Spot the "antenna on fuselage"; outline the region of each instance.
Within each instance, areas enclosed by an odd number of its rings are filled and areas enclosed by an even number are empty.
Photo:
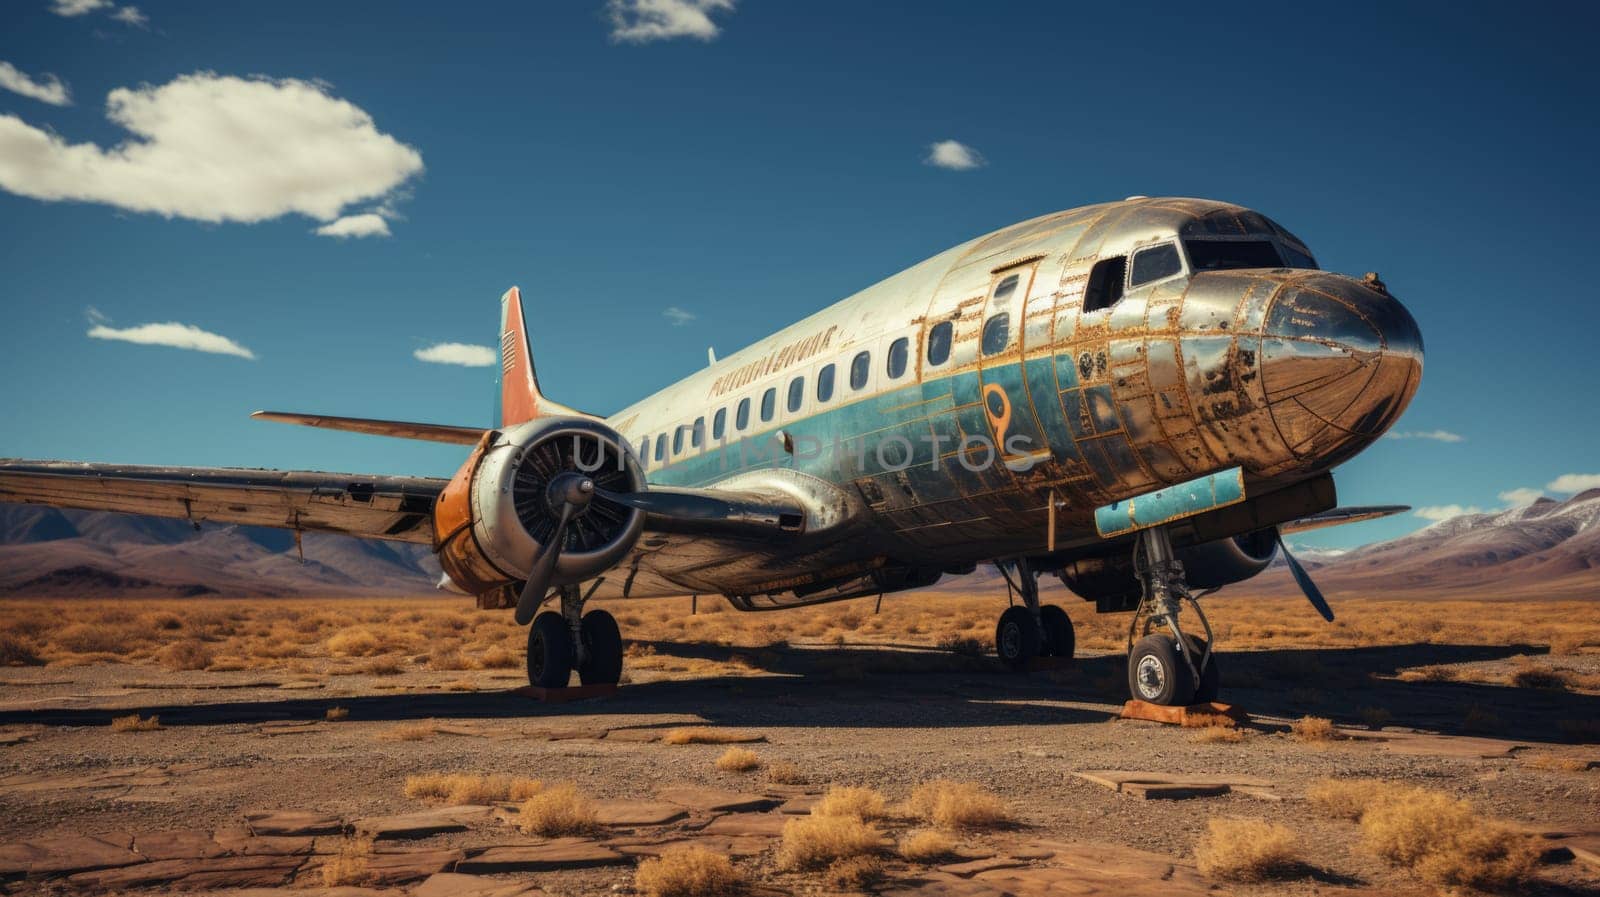
[[[713,347],[708,346],[707,351],[708,365],[714,365],[717,361]]]

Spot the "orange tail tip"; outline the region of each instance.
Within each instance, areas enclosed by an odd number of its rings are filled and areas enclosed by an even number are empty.
[[[513,426],[543,416],[579,413],[549,400],[541,392],[529,341],[519,288],[513,286],[502,297],[500,344],[501,357],[499,427]]]

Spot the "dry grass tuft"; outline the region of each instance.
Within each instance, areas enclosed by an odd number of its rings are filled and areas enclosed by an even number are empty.
[[[1549,644],[1549,652],[1553,655],[1575,655],[1581,653],[1586,642],[1584,636],[1579,633],[1559,633],[1550,637]]]
[[[929,830],[913,833],[900,842],[898,850],[901,857],[911,862],[928,863],[940,861],[952,855],[956,846],[954,840],[942,832]]]
[[[1292,876],[1303,869],[1295,834],[1285,826],[1254,819],[1217,818],[1209,820],[1207,833],[1202,836],[1196,847],[1196,863],[1201,874],[1214,879],[1236,882],[1255,882]]]
[[[386,741],[418,741],[430,738],[437,734],[437,723],[433,720],[423,720],[402,723],[395,725],[380,733],[377,738]]]
[[[1425,881],[1442,888],[1502,889],[1529,880],[1541,854],[1534,838],[1482,817],[1470,803],[1439,792],[1416,788],[1394,798],[1377,800],[1363,812],[1360,823],[1365,847],[1397,867],[1408,868]]]
[[[548,837],[585,834],[598,829],[597,812],[592,801],[580,793],[574,783],[563,783],[543,790],[528,798],[520,807],[517,826],[525,833]]]
[[[428,669],[436,671],[459,671],[471,669],[473,664],[457,650],[450,649],[430,654],[426,665]]]
[[[1291,737],[1298,741],[1305,743],[1323,743],[1336,740],[1339,736],[1331,720],[1325,718],[1310,716],[1305,716],[1291,724],[1290,733]]]
[[[172,643],[157,653],[158,662],[166,668],[177,671],[193,671],[206,669],[216,660],[209,648],[197,638]]]
[[[767,780],[774,784],[783,784],[787,785],[806,784],[809,780],[802,767],[789,761],[780,760],[767,763]]]
[[[369,675],[382,676],[389,676],[398,675],[405,672],[405,668],[398,658],[391,656],[376,657],[362,667],[360,671]]]
[[[998,827],[1012,822],[1012,814],[1000,798],[975,784],[941,780],[936,780],[917,786],[913,791],[907,803],[907,809],[913,815],[940,827],[949,829]]]
[[[654,858],[647,859],[640,863],[635,874],[634,889],[647,897],[731,897],[747,891],[747,881],[727,857],[698,846],[673,847]]]
[[[1246,737],[1242,729],[1228,727],[1207,727],[1199,729],[1192,734],[1191,740],[1197,743],[1208,744],[1233,744],[1242,743]]]
[[[1406,791],[1405,787],[1381,780],[1356,778],[1352,779],[1325,779],[1315,782],[1307,788],[1306,796],[1309,803],[1324,815],[1334,818],[1352,821],[1359,821],[1366,808],[1375,802]]]
[[[158,730],[162,728],[158,716],[153,715],[145,719],[136,713],[130,715],[114,718],[111,723],[111,731],[116,732],[138,732]]]
[[[370,857],[372,850],[372,841],[368,839],[345,838],[341,843],[338,851],[327,859],[321,869],[321,873],[324,886],[328,888],[363,885],[371,878]]]
[[[724,744],[749,742],[761,739],[748,733],[704,727],[693,727],[669,730],[662,738],[662,743],[672,745],[707,744]]]
[[[877,857],[863,855],[836,860],[825,869],[822,875],[823,885],[837,891],[862,891],[883,878],[884,871],[882,864]]]
[[[38,666],[44,665],[45,661],[39,656],[37,649],[31,642],[9,634],[0,634],[0,665],[5,667]]]
[[[1524,667],[1515,671],[1510,678],[1510,684],[1515,687],[1554,690],[1566,690],[1571,683],[1569,675],[1560,670],[1532,667]]]
[[[331,656],[369,657],[384,653],[388,649],[385,641],[369,629],[362,627],[353,627],[339,631],[326,640],[325,647]]]
[[[349,715],[348,709],[340,706],[333,706],[326,709],[324,716],[327,721],[341,721],[347,719]]]
[[[485,650],[478,658],[479,665],[485,669],[507,669],[522,666],[523,659],[514,652],[504,647],[496,645]]]
[[[851,817],[867,821],[881,818],[886,815],[886,801],[881,793],[870,787],[832,785],[810,811],[814,816]]]
[[[718,770],[729,772],[747,772],[755,770],[761,766],[760,757],[753,751],[744,748],[734,747],[729,749],[717,759],[715,765]]]
[[[405,786],[405,794],[408,798],[432,801],[455,805],[464,804],[484,804],[497,801],[517,801],[533,797],[542,790],[542,783],[538,780],[500,775],[483,776],[470,774],[426,774],[408,777]]]
[[[879,849],[882,836],[874,826],[853,816],[813,816],[795,818],[786,823],[776,857],[778,868],[789,870],[806,870],[822,868],[842,859],[873,854]]]
[[[1583,758],[1546,754],[1536,754],[1531,756],[1524,756],[1520,758],[1528,767],[1549,771],[1572,772],[1586,772],[1592,768],[1592,761]]]
[[[1232,718],[1222,714],[1202,712],[1184,714],[1181,724],[1183,728],[1237,728],[1237,722]]]

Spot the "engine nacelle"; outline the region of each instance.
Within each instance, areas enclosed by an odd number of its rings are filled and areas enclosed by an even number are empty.
[[[1246,580],[1264,571],[1274,558],[1277,548],[1276,528],[1268,527],[1247,534],[1186,547],[1176,551],[1176,556],[1183,564],[1187,583],[1193,589],[1211,589]],[[1080,559],[1068,564],[1059,571],[1062,580],[1073,592],[1086,600],[1095,601],[1099,612],[1130,610],[1137,606],[1142,590],[1134,569],[1132,558],[1125,553],[1112,557],[1095,557]]]
[[[622,437],[601,422],[579,417],[548,417],[487,434],[441,494],[434,508],[435,542],[441,565],[453,583],[480,597],[522,582],[557,527],[559,512],[548,495],[551,479],[564,472],[582,472],[603,492],[632,493],[646,488],[642,470]],[[645,512],[608,501],[597,495],[571,524],[551,583],[559,586],[591,578],[620,561],[632,548],[642,531]]]

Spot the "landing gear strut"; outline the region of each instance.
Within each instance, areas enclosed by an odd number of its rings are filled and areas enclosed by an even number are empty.
[[[578,672],[582,685],[615,684],[621,680],[623,648],[619,627],[611,614],[599,608],[584,614],[583,606],[598,585],[597,581],[585,595],[577,584],[559,587],[560,611],[543,611],[534,620],[528,634],[527,669],[530,685],[546,688],[566,687],[574,670]]]
[[[1003,663],[1023,671],[1035,657],[1072,658],[1075,648],[1075,636],[1070,617],[1057,605],[1041,605],[1038,594],[1037,575],[1025,557],[1013,562],[1017,576],[1014,582],[1005,561],[997,565],[1012,589],[1022,597],[1023,604],[1010,606],[1001,616],[996,631],[996,652]]]
[[[1174,556],[1169,535],[1162,526],[1140,531],[1134,552],[1135,568],[1143,587],[1143,596],[1131,622],[1128,637],[1128,685],[1133,698],[1160,705],[1181,706],[1212,701],[1218,697],[1219,672],[1212,648],[1214,637],[1208,621],[1196,598],[1188,590],[1182,564]],[[1194,611],[1206,633],[1204,640],[1183,632],[1178,617],[1185,601]]]

